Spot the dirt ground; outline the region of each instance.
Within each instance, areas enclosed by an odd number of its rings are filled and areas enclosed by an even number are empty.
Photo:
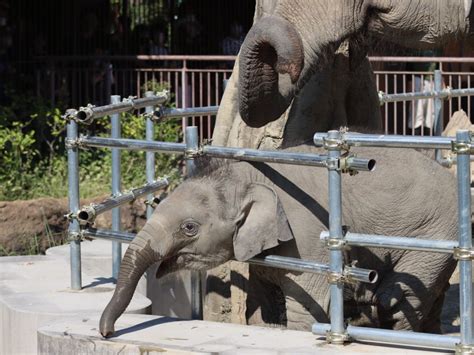
[[[44,252],[46,248],[66,243],[67,220],[65,216],[69,211],[67,198],[58,199],[48,198],[43,198],[34,200],[0,201],[0,256],[9,255],[35,254]],[[145,222],[145,208],[144,199],[139,199],[122,207],[121,218],[123,228],[130,231],[136,231],[142,227]],[[111,228],[111,211],[98,216],[94,227],[101,228]],[[106,196],[81,201],[81,206],[102,201]]]

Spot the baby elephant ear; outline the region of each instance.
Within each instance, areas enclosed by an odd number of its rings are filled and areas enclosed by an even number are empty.
[[[245,261],[260,253],[265,250],[275,247],[281,242],[288,241],[294,238],[285,213],[282,207],[278,197],[274,190],[266,185],[258,183],[254,183],[250,188],[239,213],[236,219],[237,230],[233,241],[235,258],[240,261]]]

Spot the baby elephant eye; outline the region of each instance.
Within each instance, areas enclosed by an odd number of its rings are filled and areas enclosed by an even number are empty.
[[[199,229],[199,224],[193,221],[186,221],[181,224],[181,229],[183,233],[187,236],[192,237],[196,235],[198,233]]]

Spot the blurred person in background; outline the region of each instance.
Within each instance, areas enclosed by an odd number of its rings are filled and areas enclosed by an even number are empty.
[[[424,99],[422,100],[414,100],[413,104],[409,105],[409,111],[408,128],[417,135],[429,135],[434,127],[434,99]],[[414,83],[410,79],[407,86],[415,92],[429,92],[434,90],[434,78],[432,74],[439,67],[437,62],[411,62],[407,64],[407,71],[418,72],[414,77]],[[439,51],[431,50],[426,50],[417,53],[417,56],[428,57],[435,57],[440,55]]]

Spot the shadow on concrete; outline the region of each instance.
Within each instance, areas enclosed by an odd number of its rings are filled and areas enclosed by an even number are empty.
[[[97,277],[94,281],[88,284],[83,286],[83,289],[87,289],[92,288],[97,286],[106,284],[110,284],[110,286],[115,287],[116,279],[112,277],[107,278],[103,277]]]
[[[132,333],[138,331],[155,326],[168,323],[180,321],[187,321],[189,320],[167,317],[163,317],[151,320],[150,320],[130,327],[115,331],[114,335],[110,338],[115,338],[125,334]]]

